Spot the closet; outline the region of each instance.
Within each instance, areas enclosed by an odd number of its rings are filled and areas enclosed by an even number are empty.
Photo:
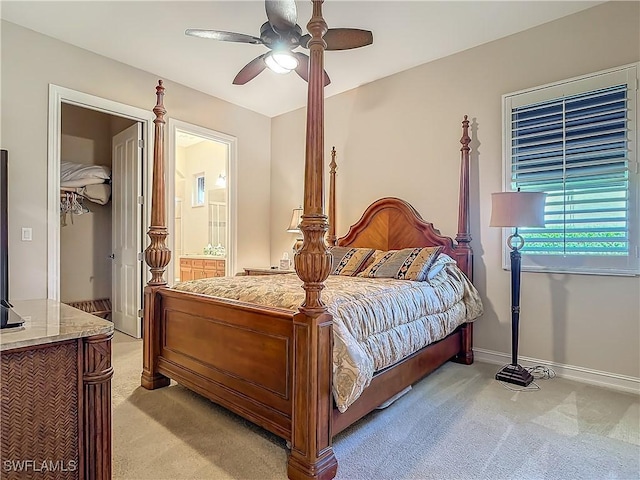
[[[114,250],[112,225],[114,213],[113,208],[114,203],[112,179],[113,137],[135,124],[133,120],[69,104],[62,104],[60,149],[61,153],[60,230],[60,301],[108,319],[112,319]],[[89,178],[88,182],[83,182],[82,178]]]

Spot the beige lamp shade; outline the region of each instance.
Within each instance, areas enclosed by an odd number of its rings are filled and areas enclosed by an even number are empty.
[[[292,233],[301,233],[299,226],[303,212],[303,208],[294,208],[292,214],[291,220],[287,232]]]
[[[518,192],[504,192],[492,194],[492,209],[490,222],[490,226],[495,227],[545,227],[544,212],[546,194],[542,192]]]

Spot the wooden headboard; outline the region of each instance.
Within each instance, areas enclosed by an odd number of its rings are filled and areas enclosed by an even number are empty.
[[[382,250],[398,250],[404,248],[434,246],[440,245],[444,247],[442,251],[458,261],[459,267],[468,275],[472,272],[466,271],[468,264],[458,259],[466,259],[466,252],[460,257],[456,243],[452,238],[444,236],[430,223],[424,221],[418,212],[407,202],[398,198],[390,197],[385,197],[374,202],[367,208],[358,222],[351,226],[347,234],[336,241],[339,246],[364,247]]]
[[[376,201],[367,208],[358,222],[349,228],[349,232],[338,240],[338,246],[366,247],[384,250],[396,250],[404,248],[443,245],[447,247],[452,251],[454,241],[450,238],[441,236],[439,231],[433,227],[433,224],[425,222],[417,211],[408,203],[398,198],[386,197]]]

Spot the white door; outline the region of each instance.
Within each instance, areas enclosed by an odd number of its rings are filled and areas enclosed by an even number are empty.
[[[141,304],[142,278],[142,264],[138,257],[141,250],[141,208],[138,199],[141,194],[142,139],[142,125],[137,123],[113,137],[112,144],[112,203],[112,244],[113,252],[112,283],[112,319],[116,329],[137,338],[141,337],[141,320],[138,315]]]

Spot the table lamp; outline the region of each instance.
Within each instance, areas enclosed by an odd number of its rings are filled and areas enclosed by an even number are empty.
[[[292,214],[290,224],[287,230],[288,233],[296,233],[298,237],[292,248],[295,255],[301,247],[303,242],[303,238],[301,237],[302,231],[298,228],[301,221],[301,217],[303,213],[303,207],[298,208],[294,208]]]

